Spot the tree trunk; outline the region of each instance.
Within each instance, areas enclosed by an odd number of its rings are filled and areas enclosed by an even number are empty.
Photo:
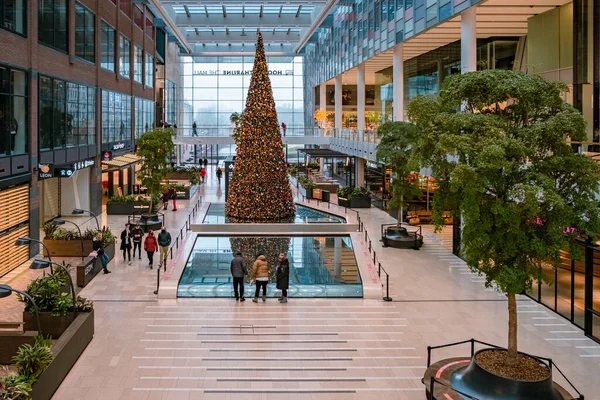
[[[508,348],[507,365],[515,365],[518,363],[517,356],[518,347],[517,324],[517,316],[516,295],[513,293],[507,293],[508,305],[509,321],[508,325],[509,329],[508,338]]]
[[[149,215],[152,214],[153,206],[153,191],[151,191],[150,200],[149,208],[148,213]]]
[[[397,225],[399,227],[400,227],[403,221],[403,198],[401,195],[400,206],[398,210]]]

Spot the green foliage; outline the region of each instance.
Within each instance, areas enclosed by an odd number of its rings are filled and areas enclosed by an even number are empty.
[[[484,274],[488,288],[494,281],[501,292],[513,295],[530,290],[534,281],[544,280],[540,267],[543,262],[558,264],[560,250],[567,248],[577,255],[577,238],[594,238],[600,227],[599,203],[594,198],[600,182],[600,171],[597,163],[589,157],[574,153],[566,141],[586,140],[585,120],[574,108],[563,101],[561,94],[568,89],[564,84],[513,71],[488,70],[447,77],[438,98],[418,97],[408,105],[408,117],[416,124],[421,138],[413,156],[426,166],[430,166],[439,184],[433,203],[435,225],[440,228],[444,209],[459,210],[463,224],[462,246],[466,261],[470,268]]]
[[[173,183],[174,184],[168,183],[161,186],[161,193],[165,188],[169,189],[172,187],[174,187],[175,191],[178,192],[183,192],[186,190],[186,186],[181,184]]]
[[[307,166],[307,167],[311,169],[315,169],[319,170],[320,168],[320,167],[319,163],[315,162],[309,162]]]
[[[122,196],[114,196],[110,198],[107,200],[107,204],[118,203],[134,203],[134,202],[146,205],[150,203],[150,200],[147,198],[142,196],[130,195],[126,195]]]
[[[298,183],[306,189],[312,189],[316,188],[316,186],[315,182],[305,176],[300,176],[298,179]]]
[[[154,203],[155,194],[160,193],[161,183],[165,178],[169,170],[168,165],[168,156],[174,150],[173,137],[173,130],[170,128],[156,128],[151,131],[142,134],[137,141],[139,148],[137,155],[143,158],[140,171],[138,173],[138,177],[142,185],[148,188],[151,200],[150,209]]]
[[[40,312],[50,312],[54,315],[66,315],[73,311],[73,300],[71,292],[63,292],[63,288],[68,285],[68,279],[64,272],[59,272],[60,268],[56,268],[53,274],[47,274],[31,281],[28,286],[26,291],[34,300]],[[90,312],[93,308],[93,303],[85,298],[77,295],[76,302],[78,312]],[[17,293],[18,300],[25,304],[25,311],[33,312],[33,308],[28,299]]]
[[[241,133],[241,127],[242,123],[243,113],[239,113],[235,112],[231,114],[230,118],[230,122],[234,124],[234,128],[232,136],[236,144],[237,144]]]
[[[360,187],[354,187],[348,186],[350,187],[342,187],[338,188],[337,192],[337,196],[345,199],[349,200],[354,197],[369,196],[369,194],[366,188]]]
[[[377,146],[377,150],[376,155],[378,160],[384,163],[392,169],[393,177],[390,185],[392,196],[390,203],[391,206],[396,208],[407,207],[408,203],[422,193],[415,180],[411,180],[411,172],[419,169],[418,164],[412,158],[412,149],[416,147],[418,142],[418,132],[414,124],[403,122],[386,122],[378,128],[377,133],[380,138],[380,142]]]
[[[46,339],[42,336],[38,335],[33,346],[28,344],[21,345],[13,359],[13,361],[18,368],[19,374],[26,379],[33,383],[39,376],[49,365],[52,362],[53,356],[51,348],[52,339]]]
[[[32,391],[30,379],[23,375],[17,373],[13,373],[0,378],[0,400],[27,400],[32,398],[28,393]]]
[[[53,240],[80,240],[80,236],[78,231],[64,229],[50,223],[46,223],[43,228],[45,235],[44,239]],[[115,241],[116,237],[112,233],[110,229],[106,228],[101,231],[94,229],[88,229],[82,232],[81,238],[84,240],[94,240],[98,233],[102,233],[102,240],[103,246],[107,246]]]
[[[191,174],[189,180],[189,181],[191,185],[195,185],[199,184],[200,180],[199,174],[198,173],[196,174]]]
[[[291,165],[289,166],[288,167],[288,172],[291,176],[296,177],[297,175],[297,170],[296,166],[292,165]]]

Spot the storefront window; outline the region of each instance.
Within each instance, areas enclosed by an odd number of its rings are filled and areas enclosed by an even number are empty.
[[[103,90],[102,95],[102,143],[108,143],[131,140],[131,96],[126,95]]]
[[[27,124],[27,76],[25,72],[0,66],[0,157],[7,155],[27,154],[28,129]]]
[[[95,88],[51,78],[40,76],[39,106],[39,145],[41,150],[45,150],[91,144],[95,143]]]
[[[0,28],[2,28],[20,34],[26,34],[26,5],[25,0],[3,0],[0,6]]]

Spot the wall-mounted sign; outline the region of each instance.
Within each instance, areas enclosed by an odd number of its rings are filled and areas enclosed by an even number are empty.
[[[112,152],[110,151],[105,151],[103,152],[102,153],[102,161],[108,161],[112,160]]]
[[[69,178],[73,176],[73,175],[76,171],[76,169],[72,167],[59,167],[54,169],[54,175],[57,177],[65,178]]]
[[[38,164],[38,179],[46,179],[54,177],[53,172],[53,165],[51,164]]]
[[[195,70],[192,75],[252,75],[252,70]],[[293,70],[284,70],[286,71],[278,70],[268,70],[268,75],[293,75]]]
[[[124,149],[125,147],[125,143],[123,142],[120,142],[113,144],[113,150],[117,150]]]
[[[78,170],[93,166],[95,163],[93,159],[90,159],[86,160],[80,161],[74,164],[73,166],[75,170]]]

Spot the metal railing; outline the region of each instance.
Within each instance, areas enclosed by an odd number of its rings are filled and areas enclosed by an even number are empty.
[[[228,137],[233,135],[234,131],[234,127],[197,127],[195,135],[191,126],[176,128],[176,137],[192,137],[196,136],[201,137]],[[333,129],[309,128],[300,128],[292,127],[286,129],[284,134],[283,129],[280,128],[281,135],[286,137],[291,136],[307,136],[314,137],[331,136]]]
[[[341,139],[358,141],[362,142],[379,144],[380,140],[377,134],[376,130],[366,129],[368,130],[359,130],[348,128],[341,129],[331,129],[331,137]]]
[[[368,241],[368,249],[369,253],[372,253],[373,257],[373,264],[378,266],[378,275],[381,281],[381,272],[383,271],[386,277],[385,288],[385,296],[383,296],[383,301],[393,301],[389,294],[389,273],[384,269],[379,260],[374,249],[370,238],[367,230],[362,222],[360,222],[361,229],[364,233],[364,239],[366,244]],[[384,286],[381,282],[382,287]]]
[[[436,346],[427,346],[427,368],[431,367],[431,362],[432,350],[453,347],[469,343],[470,345],[470,350],[471,360],[474,356],[475,352],[475,344],[478,344],[498,349],[503,349],[502,347],[471,338],[471,339],[459,342]],[[580,393],[576,387],[571,382],[558,367],[551,358],[549,358],[532,355],[531,357],[547,362],[548,365],[551,370],[555,369],[578,395],[578,397],[566,399],[564,400],[584,400],[584,395]],[[431,378],[429,384],[429,393],[428,400],[433,400],[435,399],[434,395],[435,385],[441,385],[452,390],[468,399],[479,400],[478,398],[470,396],[455,389],[450,385],[437,379],[434,374]]]
[[[169,249],[167,252],[167,256],[171,261],[173,258],[173,250],[177,251],[179,247],[180,241],[182,245],[184,239],[190,230],[192,218],[195,218],[197,213],[199,212],[201,202],[203,197],[199,196],[193,208],[184,224],[181,228],[176,237],[174,242],[172,241]],[[160,286],[160,275],[161,265],[163,268],[164,272],[166,272],[167,262],[161,259],[158,266],[157,271],[157,286],[154,294],[158,295],[159,290]]]
[[[414,249],[417,250],[419,249],[418,243],[419,239],[423,240],[422,230],[422,226],[414,226],[403,224],[401,222],[400,226],[407,228],[416,228],[412,231],[407,230],[408,235],[414,237]],[[395,223],[393,224],[381,224],[381,240],[383,244],[383,247],[388,247],[385,240],[387,233],[389,227],[395,227],[399,224]]]

